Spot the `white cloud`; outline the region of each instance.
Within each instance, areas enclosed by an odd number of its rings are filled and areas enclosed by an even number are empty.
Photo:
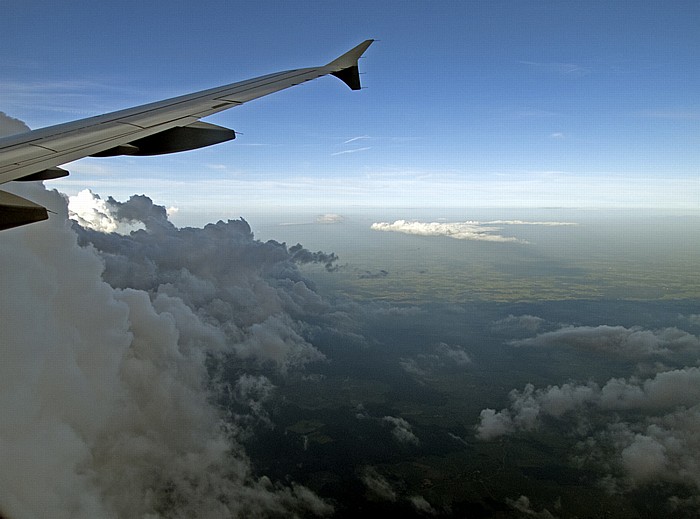
[[[398,232],[408,234],[427,236],[441,236],[464,240],[525,243],[527,242],[514,237],[506,237],[499,234],[503,226],[508,225],[564,226],[578,225],[570,222],[542,221],[498,220],[482,222],[476,221],[452,222],[421,222],[413,220],[397,220],[392,223],[384,222],[376,222],[371,225],[371,229],[378,231]]]
[[[420,443],[418,438],[412,431],[411,425],[404,419],[399,417],[386,416],[382,418],[383,422],[393,425],[392,433],[396,440],[400,443],[413,445],[417,445]]]
[[[496,242],[516,242],[520,243],[521,241],[513,237],[505,237],[494,233],[501,230],[497,227],[484,226],[478,222],[469,221],[465,222],[444,223],[438,222],[429,222],[431,223],[402,220],[397,220],[393,223],[381,222],[374,223],[370,226],[372,230],[380,231],[397,232],[425,236],[443,236],[463,240],[489,241]]]
[[[329,224],[341,223],[345,221],[345,219],[342,215],[333,213],[328,213],[320,215],[316,218],[316,223]]]
[[[522,391],[514,390],[510,393],[510,406],[499,411],[492,409],[482,409],[476,431],[477,439],[491,440],[520,431],[535,432],[545,424],[544,417],[559,420],[560,427],[569,425],[568,434],[582,437],[577,448],[584,452],[577,458],[582,465],[594,463],[596,469],[608,472],[604,480],[605,486],[614,492],[653,482],[662,481],[681,484],[700,491],[700,440],[696,432],[700,429],[700,367],[687,367],[680,369],[662,371],[647,379],[636,377],[610,379],[602,387],[592,382],[585,384],[566,384],[538,389],[528,383]],[[608,424],[601,430],[591,430],[591,423]],[[627,421],[620,421],[616,413],[626,412]]]

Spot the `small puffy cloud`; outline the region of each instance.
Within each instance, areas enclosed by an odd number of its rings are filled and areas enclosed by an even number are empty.
[[[328,213],[320,215],[316,218],[316,223],[327,224],[332,224],[341,223],[345,221],[345,219],[343,215],[332,213]]]
[[[403,369],[408,373],[424,378],[434,375],[438,371],[448,368],[462,368],[471,364],[472,360],[466,351],[460,345],[451,345],[441,342],[430,347],[429,353],[420,353],[414,357],[401,358],[399,362]]]
[[[413,433],[411,425],[404,419],[399,417],[386,416],[381,419],[392,426],[392,434],[399,443],[411,445],[419,445],[419,438]]]
[[[564,139],[565,137],[564,133],[559,132],[555,132],[550,134],[550,137],[554,139]]]
[[[396,492],[388,481],[373,467],[366,467],[362,472],[361,479],[369,491],[379,498],[387,501],[394,502],[397,500],[397,496]]]
[[[421,514],[428,515],[437,515],[438,512],[433,507],[424,497],[419,495],[410,496],[409,500],[417,512]]]

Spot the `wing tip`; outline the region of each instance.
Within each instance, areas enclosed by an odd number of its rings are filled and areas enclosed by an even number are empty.
[[[330,73],[344,82],[347,86],[353,90],[360,90],[361,86],[359,74],[358,60],[375,40],[369,38],[358,45],[329,63],[326,67]]]

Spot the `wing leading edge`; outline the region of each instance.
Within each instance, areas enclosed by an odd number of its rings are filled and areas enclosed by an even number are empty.
[[[115,112],[40,129],[0,139],[0,184],[15,180],[48,180],[69,174],[58,166],[87,156],[152,155],[171,153],[203,147],[234,139],[235,131],[200,121],[204,117],[239,105],[251,100],[330,74],[336,76],[354,90],[361,89],[358,65],[358,60],[374,40],[367,40],[324,66],[285,71]],[[48,215],[46,209],[28,200],[0,191],[0,230],[47,219]]]

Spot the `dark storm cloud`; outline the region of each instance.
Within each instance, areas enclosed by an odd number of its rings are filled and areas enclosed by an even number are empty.
[[[312,252],[303,248],[301,244],[296,244],[288,249],[291,256],[291,260],[300,264],[307,264],[312,263],[323,264],[327,271],[332,271],[338,268],[334,264],[338,259],[337,255],[333,253],[328,254],[320,251],[316,252]]]

